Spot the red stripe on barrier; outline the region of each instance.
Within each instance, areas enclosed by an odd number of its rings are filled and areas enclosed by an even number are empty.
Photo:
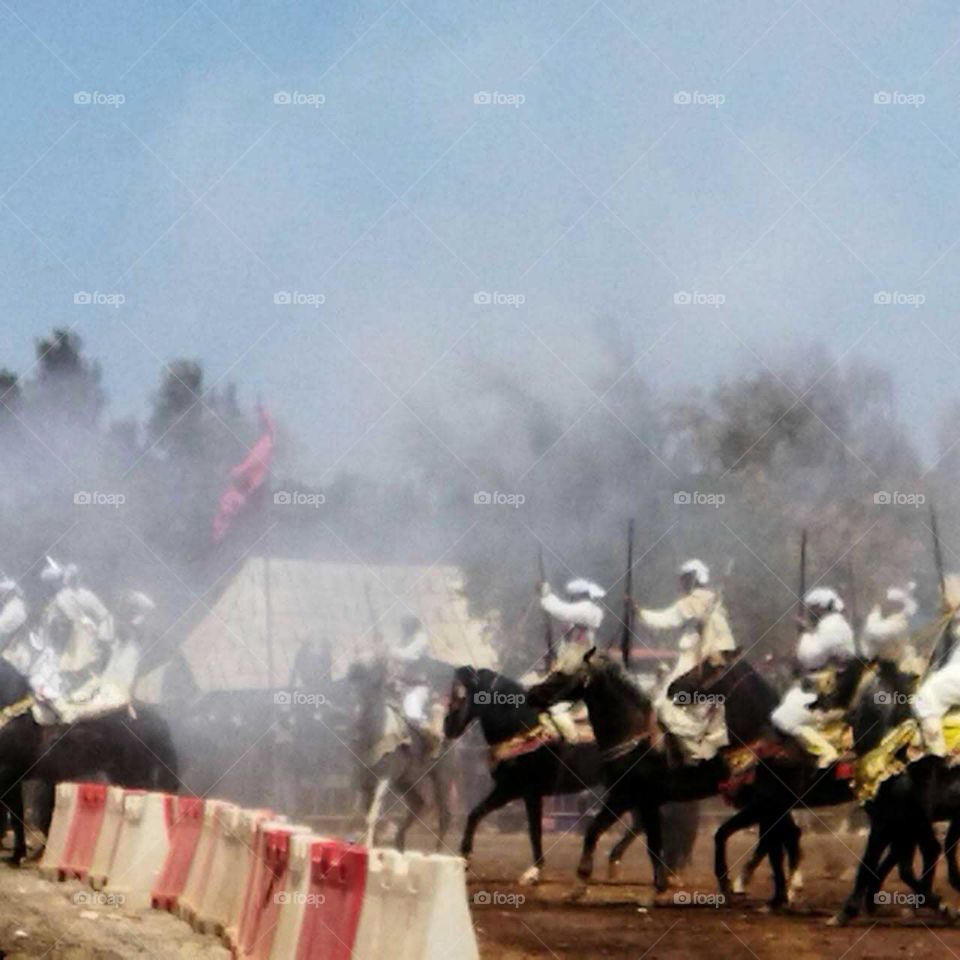
[[[175,909],[186,883],[200,837],[203,820],[204,802],[202,798],[184,796],[166,795],[165,800],[165,814],[170,844],[166,859],[151,893],[152,906],[160,909],[171,910]]]
[[[99,783],[78,783],[77,788],[76,803],[62,860],[59,869],[60,879],[75,877],[81,879],[85,878],[90,868],[105,813],[107,785]]]
[[[295,960],[351,960],[365,889],[368,857],[366,849],[333,839],[315,841],[311,846],[310,867],[310,878],[303,921]]]

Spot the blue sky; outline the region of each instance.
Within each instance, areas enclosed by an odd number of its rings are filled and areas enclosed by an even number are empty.
[[[957,395],[960,238],[960,73],[960,11],[949,3],[783,2],[632,4],[619,2],[479,3],[405,0],[327,6],[221,2],[0,4],[0,278],[0,361],[27,371],[34,339],[55,325],[73,325],[104,364],[114,414],[142,411],[163,362],[182,355],[202,358],[212,379],[235,378],[250,401],[258,393],[312,446],[316,471],[377,457],[412,417],[429,420],[477,389],[476,370],[504,365],[575,414],[598,351],[590,332],[597,317],[615,317],[634,339],[631,361],[657,386],[679,392],[745,369],[782,364],[806,345],[823,341],[840,361],[859,356],[893,370],[904,416],[931,450],[935,413]],[[76,291],[122,292],[123,306],[74,305]],[[322,306],[273,303],[280,291],[324,295]],[[477,291],[520,294],[522,306],[474,303]],[[723,297],[721,305],[675,302],[687,292]],[[281,90],[309,103],[274,103]]]

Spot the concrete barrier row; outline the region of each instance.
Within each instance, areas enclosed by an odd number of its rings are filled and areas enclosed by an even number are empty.
[[[273,811],[245,809],[228,802],[81,783],[58,784],[54,816],[40,869],[50,879],[80,878],[123,903],[172,911],[199,930],[219,936],[241,960],[475,960],[479,957],[467,901],[464,861],[454,857],[368,848],[312,833],[309,828],[274,816]]]

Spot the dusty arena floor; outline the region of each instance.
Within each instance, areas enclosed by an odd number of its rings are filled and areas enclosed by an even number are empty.
[[[921,912],[911,916],[895,905],[882,907],[874,918],[856,921],[845,929],[828,928],[825,922],[849,889],[851,872],[864,839],[854,834],[842,838],[807,830],[804,836],[806,889],[797,908],[776,916],[765,912],[764,902],[771,889],[765,864],[758,872],[750,894],[725,907],[711,906],[714,890],[710,865],[712,821],[702,828],[692,868],[683,872],[683,883],[655,900],[642,840],[629,852],[620,882],[604,880],[606,845],[597,859],[598,879],[581,902],[568,903],[580,838],[551,832],[545,836],[548,864],[540,887],[520,887],[515,881],[530,862],[526,834],[481,830],[469,876],[473,913],[483,960],[593,960],[604,957],[652,960],[686,960],[690,957],[730,960],[815,960],[871,960],[960,957],[960,927],[951,928]],[[227,960],[228,953],[214,938],[195,934],[185,923],[160,912],[92,902],[90,890],[77,882],[54,884],[39,878],[35,869],[0,867],[0,959],[105,960],[133,957],[196,960]],[[750,837],[733,843],[731,865],[749,849]],[[955,903],[942,876],[937,887]],[[888,890],[904,891],[897,881]]]
[[[683,883],[655,900],[642,839],[629,851],[619,883],[606,883],[605,844],[597,861],[597,880],[580,903],[568,903],[580,838],[555,834],[545,837],[548,864],[543,883],[535,888],[517,886],[515,880],[530,861],[526,835],[479,834],[470,876],[472,906],[482,957],[503,960],[592,960],[603,957],[654,960],[688,960],[692,957],[728,960],[841,960],[880,960],[904,958],[947,960],[960,956],[960,926],[950,928],[927,912],[911,915],[899,906],[882,906],[874,917],[856,920],[844,929],[830,928],[825,923],[851,887],[850,878],[864,839],[852,833],[842,841],[829,834],[804,832],[806,889],[796,908],[776,916],[764,911],[771,888],[766,863],[758,871],[748,896],[736,898],[732,906],[692,905],[696,899],[713,902],[711,823],[699,832],[693,867],[683,872]],[[956,905],[960,896],[950,892],[943,869],[938,874],[938,891]],[[748,840],[731,843],[731,865],[748,850]],[[885,889],[902,892],[906,889],[896,880]]]

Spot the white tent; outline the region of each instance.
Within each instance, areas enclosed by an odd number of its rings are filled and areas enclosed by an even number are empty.
[[[470,664],[480,667],[495,667],[498,659],[490,641],[494,624],[469,615],[461,571],[455,567],[378,566],[255,557],[247,559],[233,579],[184,640],[179,652],[201,692],[280,689],[288,686],[296,654],[309,636],[329,643],[334,679],[342,677],[352,662],[372,657],[379,641],[391,645],[401,638],[403,621],[414,616],[422,622],[428,636],[430,656],[453,665]],[[142,699],[158,700],[164,667],[141,679],[137,692]]]

